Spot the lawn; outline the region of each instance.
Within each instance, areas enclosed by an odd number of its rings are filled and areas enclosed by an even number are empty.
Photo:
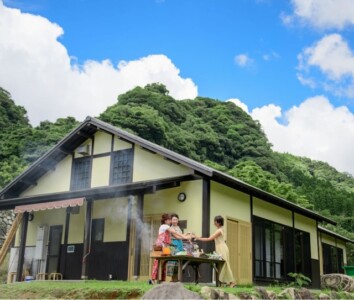
[[[108,281],[98,281],[90,280],[88,281],[36,281],[7,284],[0,284],[0,299],[139,299],[149,290],[154,287],[145,282]],[[251,299],[251,295],[255,299],[262,299],[259,288],[251,286],[239,286],[236,288],[221,288],[225,292],[234,294],[243,299]],[[321,292],[331,296],[331,299],[353,299],[353,294],[338,292],[335,295],[328,290],[326,291],[311,291],[315,298],[319,299],[319,295]],[[278,295],[288,286],[272,286],[265,288]],[[185,284],[186,288],[195,292],[200,293],[202,286],[193,284]],[[276,299],[282,299],[277,296]]]
[[[44,298],[49,299],[117,299],[134,299],[139,298],[152,287],[146,283],[136,282],[114,281],[74,281],[70,282],[66,281],[33,281],[29,282],[25,282],[9,284],[4,284],[0,285],[0,299],[40,299]]]
[[[34,281],[0,285],[0,298],[3,299],[59,299],[139,299],[149,290],[154,287],[144,282],[109,281],[108,281],[90,281]],[[244,286],[246,287],[228,288],[222,288],[226,292],[237,294],[241,293],[254,294],[254,288],[251,286]],[[202,286],[193,284],[185,284],[186,288],[199,294]]]

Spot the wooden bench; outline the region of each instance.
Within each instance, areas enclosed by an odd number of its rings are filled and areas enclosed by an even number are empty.
[[[49,280],[62,280],[62,274],[60,273],[50,273],[49,276]]]
[[[17,272],[10,272],[8,275],[7,280],[7,284],[12,283],[16,281],[16,276]]]
[[[38,273],[36,276],[36,280],[47,280],[49,276],[49,274],[47,273]]]

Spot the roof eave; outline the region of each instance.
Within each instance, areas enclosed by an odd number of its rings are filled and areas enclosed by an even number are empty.
[[[354,241],[339,234],[328,229],[321,226],[318,226],[318,230],[326,234],[330,235],[334,237],[345,241],[346,242],[348,242],[354,244]]]
[[[328,218],[314,212],[308,209],[302,207],[287,200],[267,192],[260,189],[244,182],[236,178],[216,170],[215,169],[213,178],[218,179],[222,182],[226,182],[230,181],[236,186],[243,190],[247,191],[255,196],[261,196],[261,199],[268,202],[284,207],[293,211],[300,214],[310,217],[316,220],[326,222],[330,224],[336,225],[336,222]]]

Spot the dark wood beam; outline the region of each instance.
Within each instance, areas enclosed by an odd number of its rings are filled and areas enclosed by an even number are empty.
[[[12,209],[16,206],[26,204],[32,204],[56,201],[74,198],[89,197],[96,200],[103,199],[106,197],[118,197],[139,194],[144,194],[151,193],[158,188],[161,189],[170,188],[179,183],[185,181],[190,181],[200,179],[200,176],[190,175],[176,177],[159,180],[146,181],[134,183],[130,183],[122,185],[114,185],[80,190],[48,194],[44,194],[36,196],[0,199],[0,210]]]
[[[143,213],[144,199],[144,195],[138,195],[137,198],[136,209],[136,213],[134,217],[136,218],[135,224],[136,228],[135,232],[136,232],[135,240],[134,267],[134,272],[133,276],[137,279],[139,277],[140,273],[141,249],[142,233],[144,224],[143,223]]]
[[[203,178],[202,195],[202,237],[210,237],[210,182],[209,178]],[[203,264],[201,267],[202,282],[211,282],[212,278],[212,270],[210,265]],[[214,249],[214,243],[208,242],[202,242],[201,247],[205,253],[211,253]]]
[[[81,279],[86,280],[88,279],[87,264],[89,257],[91,249],[91,238],[92,224],[92,220],[93,200],[88,200],[86,206],[86,216],[85,221],[84,242],[83,253],[82,264],[81,275]]]
[[[81,131],[80,131],[76,133],[78,134],[76,135],[79,135],[87,139],[91,138],[91,135],[89,135]]]
[[[28,187],[33,186],[37,186],[37,181],[32,179],[33,180],[26,179],[22,179],[18,182],[20,182],[24,184],[28,185]]]
[[[73,152],[71,151],[70,150],[65,148],[62,146],[63,147],[58,147],[60,148],[56,149],[64,154],[69,155]]]
[[[23,270],[24,260],[25,250],[26,246],[26,242],[28,223],[28,218],[29,214],[28,212],[24,212],[22,221],[21,230],[21,234],[19,251],[18,256],[18,263],[17,267],[16,280],[18,282],[22,281]]]
[[[62,260],[60,263],[60,273],[62,273],[64,277],[65,275],[66,267],[67,249],[69,232],[70,220],[71,213],[72,207],[68,207],[66,210],[65,228],[64,235],[64,239],[63,246],[64,252],[62,256]]]

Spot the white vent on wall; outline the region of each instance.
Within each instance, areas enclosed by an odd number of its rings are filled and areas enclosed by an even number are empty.
[[[82,155],[90,155],[91,149],[91,145],[87,144],[85,145],[79,146],[77,149],[77,153],[81,154]]]

